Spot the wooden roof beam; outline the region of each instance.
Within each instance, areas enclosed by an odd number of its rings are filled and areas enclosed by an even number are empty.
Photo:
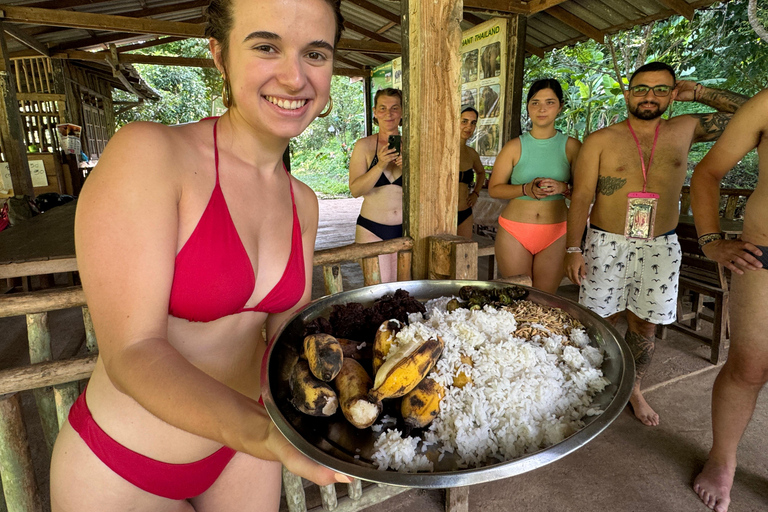
[[[132,51],[156,46],[178,41],[188,39],[184,37],[163,37],[141,43],[131,44],[117,47],[117,52],[120,53]]]
[[[360,26],[347,21],[343,23],[345,29],[351,30],[363,36],[376,41],[388,43],[392,42],[391,40],[377,33]]]
[[[115,65],[124,64],[141,64],[175,66],[209,68],[214,68],[215,66],[213,59],[145,55],[140,54],[118,53],[116,57],[111,51],[93,52],[70,50],[60,52],[52,53],[50,57],[54,58],[89,61],[109,63],[115,70]],[[337,75],[350,76],[369,76],[370,72],[364,69],[334,68],[333,73]]]
[[[393,54],[400,55],[401,53],[401,45],[397,43],[389,43],[374,41],[369,41],[349,39],[341,39],[337,45],[337,50],[352,51],[357,51],[373,53]]]
[[[401,20],[399,14],[393,13],[366,0],[348,0],[349,2],[365,9],[396,24],[400,24]]]
[[[565,2],[566,0],[532,0],[527,3],[529,10],[529,14],[534,14],[551,8]]]
[[[659,0],[661,3],[678,14],[685,17],[689,20],[693,19],[695,11],[694,7],[689,4],[684,0]]]
[[[21,43],[41,54],[45,56],[51,56],[48,47],[33,37],[26,34],[21,30],[10,25],[3,24],[3,31]]]
[[[464,0],[463,4],[464,10],[469,10],[482,12],[501,13],[530,14],[529,8],[527,3],[517,0]]]
[[[604,34],[599,30],[563,8],[558,6],[553,6],[546,10],[545,12],[581,33],[601,43],[604,43]]]
[[[164,21],[152,19],[56,10],[0,5],[0,12],[5,22],[26,23],[83,29],[121,32],[125,31],[140,34],[150,34],[193,37],[204,37],[204,26],[200,24]]]
[[[533,55],[535,55],[543,59],[545,56],[545,51],[541,48],[536,46],[529,43],[525,43],[525,51]]]

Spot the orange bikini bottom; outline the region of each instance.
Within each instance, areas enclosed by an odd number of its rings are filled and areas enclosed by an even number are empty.
[[[561,237],[565,235],[567,230],[567,222],[563,222],[552,224],[545,224],[525,223],[508,220],[500,216],[498,219],[499,225],[519,242],[523,245],[524,248],[534,255],[544,250]]]

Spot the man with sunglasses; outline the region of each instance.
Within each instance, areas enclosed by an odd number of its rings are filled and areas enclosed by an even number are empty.
[[[656,325],[675,321],[678,278],[681,254],[675,231],[679,216],[679,197],[686,176],[688,155],[692,143],[711,141],[719,137],[732,115],[748,98],[730,92],[709,88],[690,81],[675,81],[675,71],[666,63],[652,62],[637,69],[631,77],[628,89],[624,94],[628,110],[628,119],[597,131],[585,139],[573,172],[574,182],[568,220],[565,272],[573,282],[580,285],[580,302],[615,325],[625,309],[628,327],[625,338],[635,358],[636,378],[630,402],[635,415],[645,426],[659,425],[659,416],[644,399],[640,386],[654,353]],[[695,101],[716,109],[715,113],[682,115],[666,119],[660,117],[674,101]],[[590,224],[583,249],[580,244],[589,217]]]

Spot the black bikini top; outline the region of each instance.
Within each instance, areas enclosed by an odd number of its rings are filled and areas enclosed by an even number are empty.
[[[474,178],[474,168],[469,169],[464,171],[460,171],[459,176],[459,182],[469,185],[473,184]]]
[[[393,181],[389,181],[389,180],[383,172],[382,173],[376,183],[375,182],[374,188],[390,185],[402,186],[402,175]],[[377,153],[378,149],[378,135],[376,141],[376,148],[374,157],[369,165],[368,172],[378,163],[378,157]]]

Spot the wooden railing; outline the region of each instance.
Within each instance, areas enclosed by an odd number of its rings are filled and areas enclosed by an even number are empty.
[[[754,191],[751,189],[720,189],[721,203],[720,207],[721,213],[721,217],[727,219],[732,220],[735,218],[737,209],[741,202],[745,202]],[[683,186],[681,194],[681,202],[680,215],[691,215],[691,208],[690,186]]]
[[[18,393],[22,391],[33,391],[41,420],[49,458],[60,427],[65,422],[70,408],[81,391],[80,382],[90,377],[96,362],[98,349],[92,323],[82,288],[78,286],[26,293],[0,296],[0,317],[26,316],[30,358],[30,365],[0,371],[0,473],[7,511],[37,512],[42,510],[38,486],[35,479],[30,448]],[[322,266],[327,294],[342,292],[341,263],[361,262],[365,286],[381,282],[378,260],[380,254],[398,253],[398,280],[410,280],[412,240],[407,237],[369,244],[355,244],[315,252],[313,266]],[[88,356],[53,362],[47,312],[74,307],[82,308]],[[320,487],[322,505],[311,510],[315,511],[324,510],[342,512],[353,512],[370,506],[409,489],[397,487],[373,485],[367,488],[364,495],[361,481],[355,480],[348,487],[348,495],[338,499],[334,485]],[[284,470],[283,477],[288,507],[291,512],[306,511],[307,507],[301,478]]]

